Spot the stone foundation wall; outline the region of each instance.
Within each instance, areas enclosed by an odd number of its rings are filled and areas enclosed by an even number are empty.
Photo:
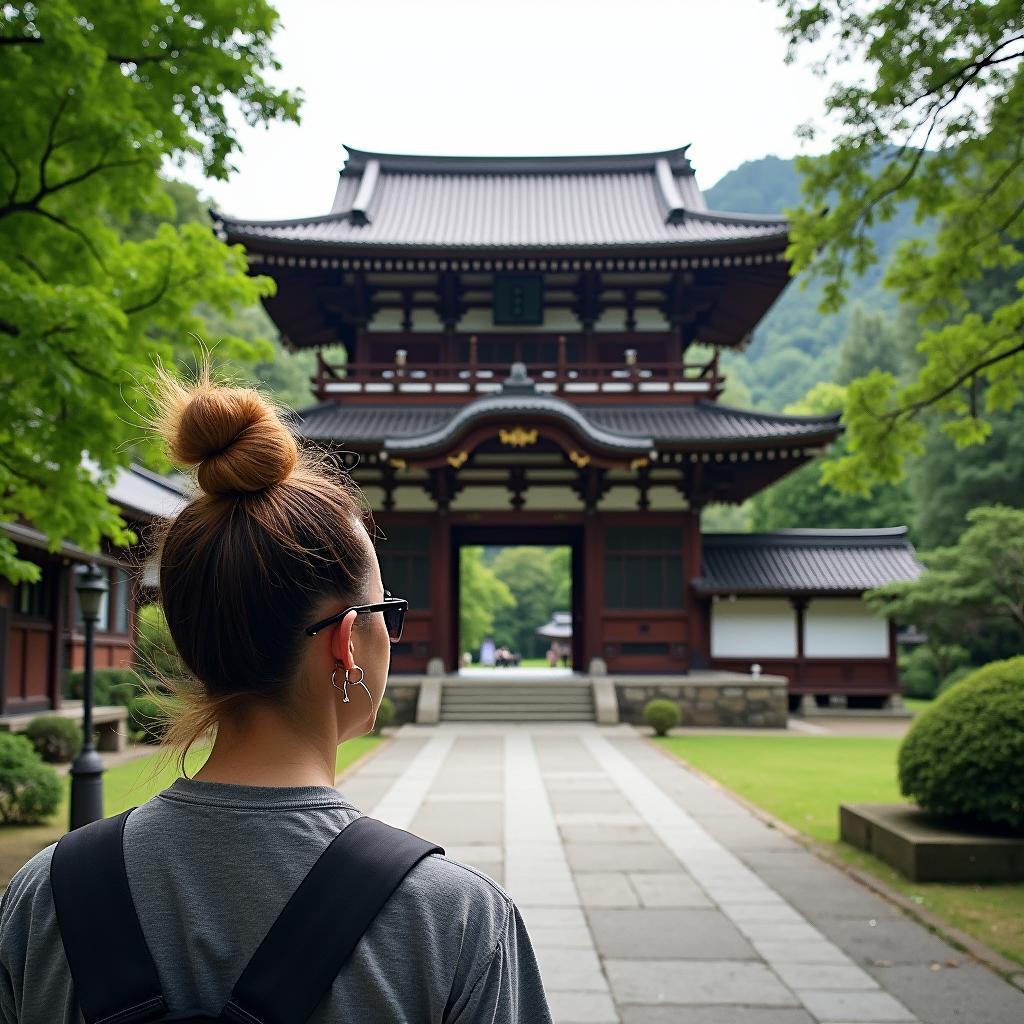
[[[643,709],[651,699],[664,699],[675,702],[680,708],[682,726],[764,728],[787,728],[787,679],[777,676],[762,676],[756,679],[744,674],[708,673],[708,679],[695,678],[696,673],[681,679],[677,677],[614,679],[621,721],[644,725]]]
[[[418,678],[413,682],[406,682],[399,677],[389,680],[385,693],[386,697],[391,700],[395,707],[395,717],[392,725],[399,725],[415,722],[420,686]]]

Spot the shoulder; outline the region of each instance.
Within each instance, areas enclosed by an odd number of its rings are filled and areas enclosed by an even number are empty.
[[[502,919],[506,918],[511,909],[512,903],[511,899],[498,883],[478,869],[445,855],[433,854],[422,861],[409,873],[405,883],[411,891],[418,890],[418,894],[437,902],[443,903],[451,908],[458,907],[471,908],[475,913],[488,912]]]
[[[406,877],[399,889],[400,901],[415,916],[429,916],[432,920],[428,928],[452,935],[456,931],[482,945],[496,946],[507,929],[513,906],[512,900],[496,882],[484,873],[468,865],[443,855],[433,854],[416,865]]]
[[[23,965],[28,947],[38,941],[44,944],[55,935],[56,917],[50,883],[50,866],[55,845],[51,845],[35,855],[15,874],[3,895],[0,905],[0,962],[9,973],[19,971]]]
[[[16,872],[3,896],[1,917],[4,923],[14,914],[36,906],[42,898],[52,904],[50,893],[50,868],[53,854],[56,844],[52,844],[35,855],[20,869]]]

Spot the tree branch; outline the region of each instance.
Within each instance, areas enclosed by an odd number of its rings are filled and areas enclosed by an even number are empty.
[[[17,194],[21,181],[21,177],[20,170],[12,157],[5,147],[0,146],[0,153],[11,168],[14,175],[14,181],[8,193],[8,203],[16,201]]]
[[[59,102],[56,113],[50,122],[47,133],[47,143],[40,158],[39,169],[39,179],[40,185],[36,198],[41,198],[48,191],[46,183],[46,166],[54,150],[55,137],[58,124],[71,98],[66,92]]]
[[[113,168],[148,163],[143,159],[130,159],[101,162],[54,185],[41,188],[30,199],[19,202],[9,202],[6,206],[0,207],[0,219],[18,212],[35,212],[44,213],[39,204],[46,197],[78,184],[99,173]]]
[[[128,315],[133,315],[155,306],[170,290],[179,288],[184,285],[200,279],[202,275],[198,274],[189,275],[178,280],[172,284],[170,276],[170,265],[168,265],[164,280],[154,295],[142,302],[122,310]]]
[[[37,206],[22,212],[30,212],[43,217],[75,235],[83,244],[101,267],[105,266],[101,255],[90,239],[83,231],[54,214]]]
[[[883,414],[882,418],[889,420],[892,428],[902,420],[910,419],[950,394],[989,367],[1024,352],[1024,340],[1015,346],[974,364],[966,370],[960,372],[949,384],[930,395],[890,413]]]

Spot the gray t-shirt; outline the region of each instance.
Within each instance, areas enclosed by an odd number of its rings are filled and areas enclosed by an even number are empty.
[[[292,893],[333,838],[362,813],[330,787],[251,787],[181,779],[128,816],[124,837],[125,862],[130,888],[172,1017],[195,1012],[217,1017],[239,975]],[[532,946],[517,908],[499,886],[483,874],[450,858],[432,855],[412,869],[366,933],[309,1022],[319,1024],[353,1021],[547,1024],[551,1020]],[[15,875],[0,904],[0,1020],[5,1024],[78,1024],[81,1020],[55,917],[49,878],[51,846],[35,856]],[[338,878],[338,884],[359,886],[359,878]]]

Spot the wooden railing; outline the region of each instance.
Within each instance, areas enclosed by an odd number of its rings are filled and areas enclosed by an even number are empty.
[[[724,382],[716,359],[703,363],[663,362],[554,364],[530,364],[526,370],[539,392],[559,394],[631,394],[649,396],[686,393],[706,394],[713,398],[721,392]],[[347,366],[330,364],[318,353],[317,372],[312,381],[315,393],[322,399],[348,394],[381,394],[394,393],[479,394],[499,391],[510,370],[508,363],[430,364],[365,363]]]

